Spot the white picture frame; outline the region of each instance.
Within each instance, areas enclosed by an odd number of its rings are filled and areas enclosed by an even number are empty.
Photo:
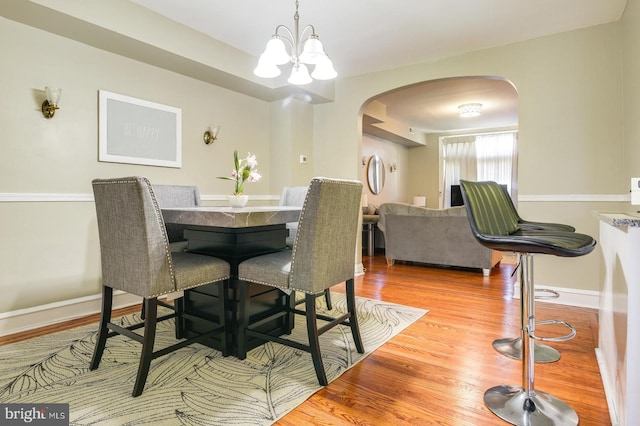
[[[179,168],[182,167],[181,130],[181,109],[106,91],[99,89],[99,161]]]

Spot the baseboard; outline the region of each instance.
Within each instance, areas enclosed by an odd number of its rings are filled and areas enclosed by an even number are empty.
[[[20,310],[12,311],[0,314],[0,336],[13,334],[86,316],[100,312],[101,306],[101,294],[94,295],[58,302]],[[141,297],[120,291],[114,291],[113,302],[113,308],[116,309],[141,303],[142,299]]]
[[[561,296],[557,298],[543,298],[537,299],[536,303],[540,302],[549,303],[596,309],[599,309],[599,304],[600,296],[599,292],[594,291],[539,285],[535,285],[535,289],[548,289],[556,292]],[[513,298],[519,299],[520,293],[520,283],[515,281],[514,286]]]
[[[616,393],[615,384],[612,377],[608,374],[604,357],[600,348],[596,348],[595,351],[602,380],[611,421],[612,426],[619,426],[620,423],[618,419],[616,407],[613,397]]]

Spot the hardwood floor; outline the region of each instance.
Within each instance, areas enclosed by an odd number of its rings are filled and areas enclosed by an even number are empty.
[[[512,299],[514,265],[504,264],[492,270],[490,276],[485,278],[480,272],[444,269],[397,263],[391,267],[387,267],[383,254],[372,257],[363,257],[366,274],[356,280],[356,292],[359,296],[428,309],[429,313],[276,423],[281,426],[309,424],[326,425],[507,425],[484,406],[483,397],[485,390],[497,385],[522,385],[521,363],[499,354],[491,346],[492,340],[502,337],[517,337],[519,330],[519,299]],[[535,365],[535,388],[560,398],[576,410],[582,425],[610,425],[610,419],[594,350],[597,345],[598,322],[596,310],[536,302],[536,314],[539,319],[562,319],[574,325],[578,336],[567,342],[552,344],[563,355],[557,363]],[[539,327],[537,331],[564,334],[563,330]]]
[[[490,277],[483,277],[481,272],[434,268],[400,263],[387,268],[384,255],[363,258],[366,274],[356,279],[356,292],[359,296],[428,309],[430,312],[276,423],[281,426],[320,425],[507,425],[484,406],[483,395],[486,389],[498,385],[521,385],[521,362],[501,356],[490,344],[495,338],[517,336],[519,331],[519,300],[512,299],[513,265],[504,264],[492,270]],[[572,324],[577,330],[577,337],[567,342],[553,344],[563,355],[557,363],[535,365],[536,388],[560,398],[575,409],[582,425],[611,425],[594,349],[597,345],[598,321],[596,310],[536,302],[536,314],[539,319],[562,319]],[[63,329],[99,321],[97,315],[13,336],[0,337],[0,344],[6,344]],[[564,332],[547,327],[537,329],[550,335]],[[130,307],[117,314],[137,311],[140,307]]]

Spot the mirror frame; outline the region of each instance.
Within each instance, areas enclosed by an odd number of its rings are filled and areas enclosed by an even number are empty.
[[[381,157],[377,155],[374,155],[369,158],[367,165],[367,182],[370,190],[374,195],[380,194],[384,186],[385,182],[385,170],[384,163]]]

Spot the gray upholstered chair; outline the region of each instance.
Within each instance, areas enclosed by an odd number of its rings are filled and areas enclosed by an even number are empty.
[[[282,191],[279,202],[279,206],[285,206],[302,207],[304,203],[308,189],[308,186],[285,186]],[[287,223],[286,227],[289,232],[289,234],[286,239],[286,243],[289,248],[292,248],[296,236],[298,224],[296,221],[292,223]],[[332,310],[332,306],[330,290],[326,288],[325,295],[325,299],[328,310]]]
[[[199,191],[197,186],[175,185],[158,185],[154,184],[152,187],[158,204],[160,208],[186,207],[198,206],[202,205]],[[167,234],[172,252],[183,251],[187,248],[187,244],[184,235],[185,226],[179,224],[165,223]]]
[[[240,292],[238,354],[240,359],[245,359],[249,338],[274,341],[311,353],[318,381],[322,386],[328,383],[322,360],[319,344],[319,335],[339,324],[350,326],[357,351],[363,353],[364,349],[360,335],[356,313],[354,283],[356,240],[360,234],[358,226],[362,185],[359,181],[313,178],[310,184],[300,216],[295,240],[292,249],[251,258],[240,263],[238,275]],[[290,313],[306,315],[308,345],[254,330],[260,325],[248,326],[255,322],[250,316],[251,310],[247,296],[251,282],[278,288],[285,292],[291,292],[290,297],[294,300],[296,290],[305,294],[305,311],[296,310],[294,303],[290,304]],[[324,293],[326,289],[346,281],[347,314],[334,318],[316,313],[316,298]],[[318,319],[330,322],[318,329]],[[281,312],[273,315],[285,315]]]
[[[517,425],[577,425],[579,420],[577,414],[571,407],[555,396],[535,389],[534,382],[534,350],[536,341],[558,342],[568,340],[575,336],[575,329],[566,322],[555,320],[536,321],[535,314],[533,272],[533,254],[544,254],[562,257],[575,257],[589,254],[596,246],[595,240],[590,236],[569,231],[537,229],[528,229],[521,227],[499,185],[494,182],[473,182],[461,180],[460,184],[472,232],[477,240],[487,247],[495,250],[516,252],[520,258],[520,291],[522,358],[522,386],[499,385],[488,389],[484,395],[484,402],[493,413],[504,420]],[[567,335],[556,337],[542,337],[536,334],[536,325],[555,324],[566,326],[570,330]]]
[[[180,320],[184,314],[180,309],[166,316],[157,317],[157,297],[218,281],[222,286],[230,276],[230,267],[227,262],[213,257],[182,252],[171,252],[161,212],[149,181],[142,177],[125,177],[116,179],[97,179],[92,182],[96,208],[100,245],[102,269],[102,304],[100,325],[90,369],[94,370],[99,366],[108,338],[121,334],[142,343],[141,357],[133,390],[133,397],[142,394],[152,359],[225,331],[223,301],[218,308],[217,314],[222,325],[203,334],[154,352],[156,322],[175,317]],[[112,306],[112,297],[115,288],[144,298],[145,322],[124,328],[111,322]],[[144,327],[144,336],[132,331]]]

